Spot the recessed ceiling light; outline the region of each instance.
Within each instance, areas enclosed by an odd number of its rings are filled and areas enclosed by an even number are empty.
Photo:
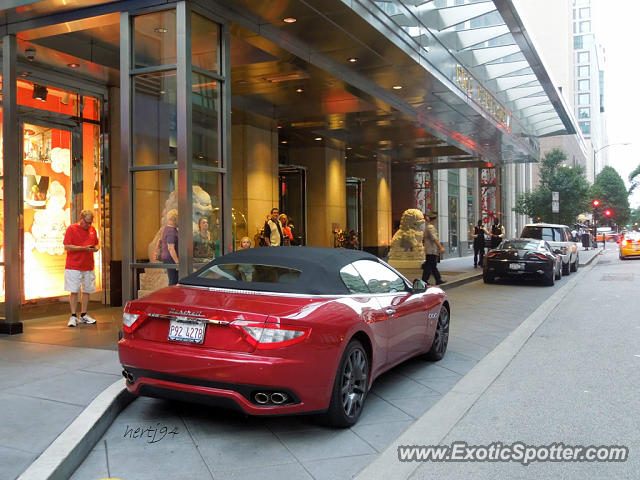
[[[278,125],[277,128],[280,129],[283,127],[280,125]]]
[[[348,150],[351,150],[353,148],[349,146],[345,148]]]
[[[294,23],[298,20],[296,18],[292,17],[287,17],[283,19],[283,22],[288,23]]]
[[[428,106],[427,109],[427,110],[431,110],[433,107],[432,106]]]
[[[168,28],[161,26],[157,26],[154,28],[154,32],[163,34],[168,32]]]
[[[355,63],[359,60],[358,59],[357,57],[352,57],[348,58],[348,60],[350,63]]]
[[[392,88],[396,90],[399,90],[403,88],[402,85],[394,85]]]
[[[301,88],[297,88],[296,91],[298,93],[302,93],[304,90]]]
[[[281,144],[286,144],[289,142],[287,140],[283,140],[282,139]]]
[[[316,142],[317,141],[321,141],[322,139],[322,137],[315,137]]]
[[[17,74],[21,77],[26,77],[30,75],[32,73],[27,71],[26,71],[22,71]]]
[[[71,68],[75,68],[74,69],[79,67],[81,65],[78,63],[69,63],[67,66]]]

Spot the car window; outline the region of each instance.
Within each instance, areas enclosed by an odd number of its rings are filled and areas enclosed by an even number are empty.
[[[521,236],[523,238],[530,238],[539,239],[547,241],[554,241],[554,233],[552,228],[548,227],[528,226],[523,229]]]
[[[383,265],[374,261],[368,260],[360,260],[353,263],[355,268],[363,279],[371,293],[389,293],[405,291],[406,287],[404,280],[391,270]]]
[[[507,240],[502,242],[500,248],[508,250],[508,249],[523,250],[521,249],[532,250],[537,250],[540,242],[528,240],[522,240],[514,239],[512,240]]]
[[[567,242],[568,240],[568,236],[567,236],[564,228],[559,228],[557,227],[553,229],[554,231],[554,241],[561,242]]]
[[[214,264],[207,269],[199,273],[197,277],[209,279],[221,279],[246,282],[259,282],[270,283],[291,284],[296,283],[302,273],[300,270],[282,266],[247,263]]]
[[[351,293],[358,294],[370,294],[369,290],[365,282],[360,275],[353,265],[350,264],[342,268],[340,272],[340,276],[344,283]]]

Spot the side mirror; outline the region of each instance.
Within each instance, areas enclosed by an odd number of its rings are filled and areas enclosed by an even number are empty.
[[[415,279],[413,282],[412,289],[412,293],[420,293],[425,292],[427,287],[425,282],[420,279]]]

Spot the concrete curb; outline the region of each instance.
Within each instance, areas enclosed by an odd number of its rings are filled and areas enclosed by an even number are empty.
[[[95,444],[103,435],[117,416],[134,398],[126,389],[125,379],[120,379],[98,395],[81,413],[31,465],[16,480],[64,480],[70,478],[74,471],[84,460]]]
[[[479,362],[446,394],[432,407],[355,477],[356,480],[374,480],[403,479],[409,478],[420,466],[422,462],[402,462],[398,460],[398,446],[438,445],[464,416],[477,400],[509,364],[531,336],[564,298],[593,266],[580,271],[541,305],[518,327],[492,351]],[[598,258],[596,253],[588,263],[592,263],[593,259]]]

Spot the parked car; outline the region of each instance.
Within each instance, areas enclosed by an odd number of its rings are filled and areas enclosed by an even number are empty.
[[[547,241],[554,251],[559,249],[562,260],[562,271],[564,275],[568,275],[572,272],[577,271],[579,264],[579,244],[573,241],[569,227],[565,225],[543,223],[527,224],[520,233],[520,238],[532,238]]]
[[[622,260],[635,256],[640,256],[640,232],[634,231],[626,232],[622,234],[619,245],[619,258]]]
[[[562,260],[559,248],[555,253],[548,242],[542,240],[527,238],[504,240],[497,248],[490,250],[485,258],[483,269],[483,282],[488,283],[493,283],[496,277],[506,278],[511,277],[524,277],[540,279],[547,285],[553,286],[556,279],[562,278]]]
[[[117,346],[128,390],[135,395],[180,399],[239,409],[251,415],[275,415],[325,412],[331,425],[345,427],[356,424],[374,378],[406,359],[422,354],[435,362],[445,355],[448,342],[450,314],[449,300],[443,290],[416,279],[413,284],[391,267],[373,255],[357,250],[304,247],[294,248],[273,248],[243,250],[219,257],[174,286],[165,288],[127,304],[123,319],[123,337]]]

